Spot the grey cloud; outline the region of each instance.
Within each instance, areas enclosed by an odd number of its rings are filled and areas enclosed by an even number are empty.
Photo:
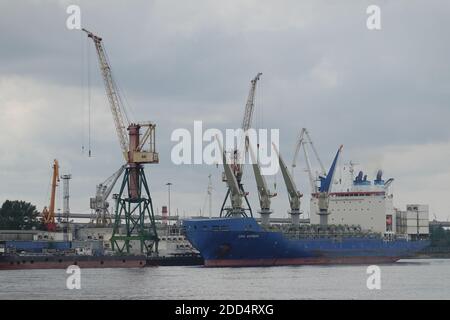
[[[159,166],[149,166],[148,172],[158,205],[165,203],[164,181],[173,180],[182,199],[187,199],[187,193],[199,195],[189,201],[183,200],[177,205],[196,211],[204,196],[208,173],[221,170],[205,166],[177,167],[170,163],[171,131],[180,126],[192,127],[191,119],[205,120],[205,127],[228,128],[240,125],[250,79],[259,71],[264,72],[258,90],[254,125],[281,129],[281,151],[290,161],[296,136],[301,127],[309,127],[323,160],[328,163],[340,143],[345,145],[344,158],[370,162],[365,154],[371,149],[383,151],[388,147],[444,143],[449,141],[450,66],[448,60],[450,45],[446,39],[450,6],[446,1],[411,1],[381,2],[383,30],[372,32],[365,28],[365,9],[371,1],[354,1],[334,3],[327,1],[250,1],[215,4],[205,1],[185,3],[181,1],[80,1],[83,24],[103,37],[117,79],[138,119],[157,121],[157,142],[162,160]],[[93,48],[84,35],[65,29],[66,1],[23,1],[0,3],[0,74],[4,80],[16,76],[31,79],[41,86],[75,90],[71,102],[46,96],[49,106],[48,123],[68,121],[55,136],[42,119],[42,127],[26,139],[27,146],[49,151],[47,155],[39,151],[39,162],[20,158],[18,163],[27,168],[34,182],[29,184],[27,195],[38,195],[38,182],[47,183],[45,170],[53,157],[62,157],[74,174],[74,207],[84,209],[96,182],[102,181],[120,165],[121,159]],[[90,44],[90,52],[93,92],[96,98],[93,107],[93,159],[80,156],[81,135],[86,135],[86,117],[83,113],[83,57],[86,44]],[[274,202],[278,215],[284,215],[287,207],[283,190]],[[420,181],[417,172],[403,173],[397,180]],[[256,195],[250,169],[246,171],[247,183],[256,204]],[[218,173],[215,183],[217,198],[225,190]],[[2,164],[2,170],[10,169],[6,181],[13,180],[14,166]],[[23,185],[15,178],[15,191],[19,194]],[[443,159],[441,171],[448,172],[447,160]],[[25,152],[19,146],[13,146],[21,157]],[[18,166],[14,172],[21,178],[24,172]],[[427,202],[429,190],[423,190],[423,202]],[[284,190],[281,177],[277,177],[278,188]],[[399,198],[407,189],[396,190]],[[303,189],[305,177],[298,176]],[[67,113],[67,107],[77,111]]]

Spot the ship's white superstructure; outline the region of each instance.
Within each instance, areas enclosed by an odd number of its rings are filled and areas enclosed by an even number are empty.
[[[393,202],[393,195],[389,189],[393,179],[385,181],[382,178],[382,172],[378,171],[376,179],[370,182],[361,170],[354,180],[342,190],[334,191],[330,193],[329,200],[329,224],[360,225],[363,229],[384,234],[394,233],[407,235],[410,239],[429,235],[429,231],[428,224],[429,226],[428,205],[407,205],[407,210],[403,211],[396,209]],[[319,224],[320,218],[318,214],[318,200],[317,193],[312,193],[310,201],[310,220],[312,224]]]

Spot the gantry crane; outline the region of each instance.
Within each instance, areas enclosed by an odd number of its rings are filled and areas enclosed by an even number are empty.
[[[270,221],[270,214],[272,213],[271,206],[271,198],[276,196],[278,193],[273,193],[268,189],[265,177],[262,175],[260,165],[256,155],[254,153],[252,145],[248,141],[248,150],[250,154],[252,161],[252,165],[255,177],[257,187],[260,206],[261,223],[264,225],[269,225]]]
[[[292,175],[294,175],[294,169],[296,166],[298,155],[301,148],[302,148],[304,153],[308,176],[309,176],[310,185],[311,189],[311,193],[317,192],[318,188],[316,182],[317,179],[314,176],[312,171],[311,164],[308,152],[306,146],[309,144],[315,155],[316,159],[320,166],[320,175],[326,176],[326,172],[323,164],[320,158],[311,138],[307,129],[303,127],[297,139],[292,165]]]
[[[301,212],[300,209],[302,193],[299,192],[295,183],[295,182],[275,144],[272,144],[277,155],[279,160],[279,164],[282,174],[288,193],[290,207],[290,211],[288,212],[291,216],[291,220],[293,225],[299,225]]]
[[[113,189],[117,181],[120,177],[126,168],[126,165],[122,165],[116,172],[102,183],[98,184],[96,187],[96,196],[90,199],[90,208],[94,210],[95,216],[95,224],[101,226],[111,225],[111,214],[109,211],[109,203],[107,200]]]
[[[140,123],[131,122],[128,118],[118,88],[112,74],[111,67],[103,45],[102,38],[85,29],[82,30],[93,40],[96,50],[101,74],[103,79],[119,142],[123,156],[126,162],[126,167],[115,210],[115,218],[111,242],[113,250],[130,252],[132,246],[131,241],[140,241],[140,251],[148,253],[157,252],[158,237],[156,231],[152,201],[143,166],[147,163],[159,163],[159,158],[155,148],[155,129],[156,125],[150,122]],[[120,233],[122,217],[125,221],[125,234]],[[150,229],[144,225],[145,218],[150,219]],[[141,135],[141,129],[145,130]],[[137,215],[137,219],[132,216]]]
[[[42,214],[42,220],[45,227],[47,231],[56,231],[55,214],[55,208],[56,188],[60,180],[59,179],[59,163],[55,158],[53,165],[53,170],[51,186],[51,190],[50,203],[48,208],[44,207]]]
[[[253,216],[251,207],[249,202],[247,198],[247,193],[245,192],[241,181],[243,173],[243,164],[245,157],[245,152],[247,151],[248,143],[247,132],[251,126],[254,108],[254,102],[256,90],[256,86],[259,79],[262,73],[258,73],[255,78],[251,80],[250,88],[246,103],[244,115],[242,123],[241,128],[245,136],[245,150],[243,154],[238,153],[243,148],[238,148],[241,146],[237,146],[233,152],[232,157],[232,162],[231,168],[245,201],[247,205],[247,208],[242,210],[241,212],[243,216],[247,216],[246,211],[249,211],[251,217]],[[231,211],[224,207],[231,192],[230,188],[228,188],[226,195],[221,208],[220,216],[229,216]],[[228,177],[225,172],[222,176],[224,182],[227,182]]]

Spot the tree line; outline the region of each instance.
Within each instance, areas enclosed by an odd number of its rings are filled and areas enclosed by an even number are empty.
[[[36,206],[35,206],[28,202],[17,200],[12,201],[7,199],[3,204],[0,209],[0,229],[5,230],[30,230],[34,228],[39,229],[42,227],[42,223],[40,217],[41,212],[37,211]]]

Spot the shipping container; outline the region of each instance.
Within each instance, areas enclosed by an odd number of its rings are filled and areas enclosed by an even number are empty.
[[[16,251],[24,251],[28,252],[41,253],[45,249],[50,249],[63,250],[70,249],[71,245],[69,241],[6,241],[6,247],[11,250],[12,249]]]
[[[418,233],[417,230],[418,230],[417,227],[407,227],[407,234],[413,235]],[[419,234],[428,234],[429,232],[429,228],[427,227],[419,227]]]
[[[407,211],[407,218],[408,220],[412,219],[417,220],[417,219],[422,220],[429,220],[429,217],[428,212],[423,212]]]
[[[429,225],[429,221],[427,220],[422,219],[420,220],[412,220],[408,219],[407,222],[407,227],[418,227],[416,226],[423,227],[428,227]]]

